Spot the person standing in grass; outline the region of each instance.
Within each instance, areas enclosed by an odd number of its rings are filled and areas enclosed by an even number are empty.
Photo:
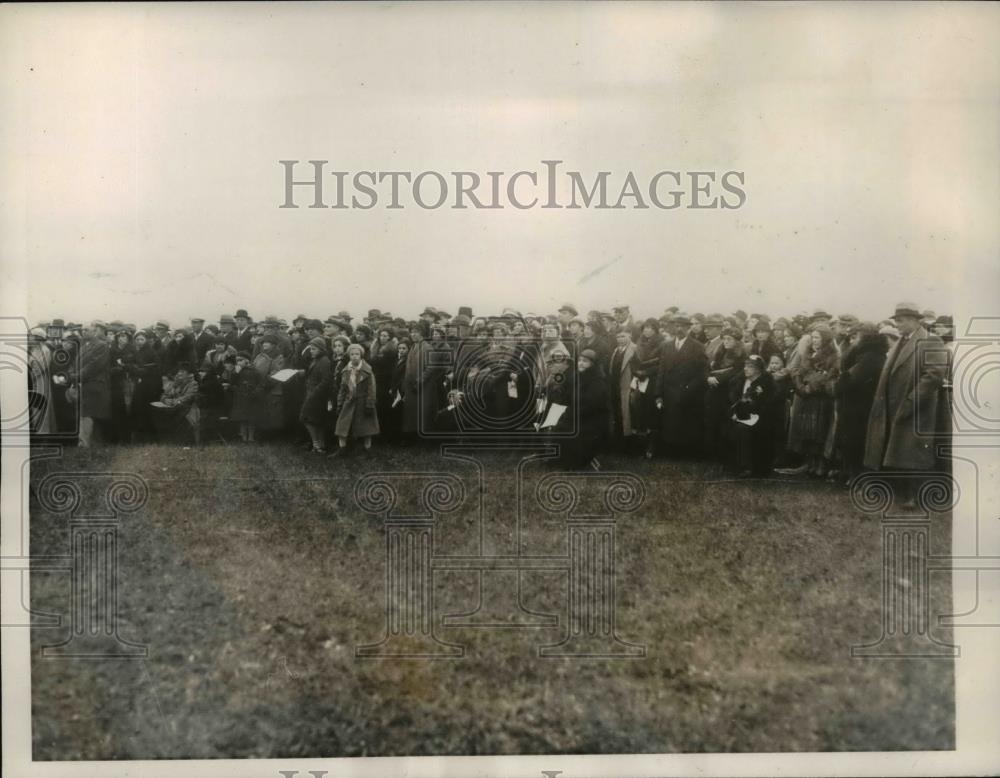
[[[934,445],[941,430],[950,428],[950,415],[940,396],[948,367],[949,351],[941,339],[927,331],[921,324],[922,314],[914,303],[899,303],[892,318],[901,337],[889,351],[881,371],[868,419],[864,463],[869,469],[915,473],[913,479],[898,481],[898,496],[903,508],[915,507],[914,496],[919,493],[920,472],[933,471],[937,465],[937,453]]]
[[[250,352],[242,351],[237,354],[235,367],[231,377],[232,405],[229,418],[240,425],[240,437],[243,442],[254,442],[257,422],[260,414],[260,401],[264,388],[265,379],[252,365]]]
[[[788,449],[804,458],[802,470],[810,475],[825,477],[829,464],[824,455],[833,419],[833,402],[834,388],[838,374],[839,354],[835,346],[831,329],[825,324],[814,325],[809,337],[803,339],[796,366],[791,371],[794,393],[789,430]]]
[[[316,337],[310,340],[306,348],[311,360],[305,372],[305,394],[299,417],[309,433],[311,440],[311,450],[315,453],[326,453],[325,442],[325,428],[328,417],[327,408],[333,383],[332,369],[325,339],[321,337]]]
[[[74,376],[76,392],[79,402],[79,446],[90,447],[94,441],[95,425],[99,427],[111,418],[110,359],[110,351],[106,338],[106,328],[103,323],[95,321],[83,331],[83,336],[78,373]],[[72,395],[67,395],[73,399],[77,399]]]
[[[365,348],[362,344],[354,343],[347,348],[348,361],[341,374],[341,379],[337,399],[337,408],[338,412],[335,430],[338,440],[338,449],[329,456],[333,457],[343,454],[347,447],[349,439],[361,439],[365,450],[371,449],[371,437],[380,433],[377,411],[377,390],[376,381],[372,368],[364,359]]]
[[[774,443],[773,437],[774,383],[771,374],[765,370],[765,362],[759,354],[748,355],[743,365],[742,374],[727,383],[730,402],[728,427],[733,446],[732,456],[740,477],[767,476],[772,472]]]

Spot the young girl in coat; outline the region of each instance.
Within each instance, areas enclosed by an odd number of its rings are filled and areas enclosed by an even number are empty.
[[[240,439],[245,442],[254,442],[256,423],[259,412],[259,398],[264,388],[264,378],[251,365],[251,355],[247,352],[239,352],[236,359],[236,365],[233,372],[231,388],[233,398],[230,419],[240,423]]]
[[[338,414],[335,431],[338,438],[338,449],[329,456],[334,457],[344,452],[350,438],[361,439],[365,450],[369,450],[371,446],[371,437],[379,433],[379,425],[376,407],[377,401],[377,390],[375,377],[371,367],[363,358],[365,350],[363,345],[355,343],[349,346],[347,350],[348,361],[341,373],[340,384],[337,397]]]

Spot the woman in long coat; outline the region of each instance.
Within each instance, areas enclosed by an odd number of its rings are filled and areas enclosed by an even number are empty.
[[[310,340],[307,348],[312,358],[305,374],[305,395],[299,418],[309,432],[314,453],[326,453],[325,446],[324,432],[327,421],[327,407],[333,380],[331,363],[327,353],[326,340],[318,337]]]
[[[403,415],[403,432],[413,436],[421,431],[431,429],[436,410],[436,387],[434,383],[435,373],[433,367],[429,365],[428,354],[431,348],[429,341],[425,337],[426,327],[421,326],[411,329],[411,337],[413,344],[408,353],[404,378],[405,400]]]
[[[387,415],[380,415],[381,422],[384,426],[384,431],[390,439],[397,440],[402,430],[404,409],[406,401],[405,392],[405,376],[408,356],[411,346],[411,342],[407,336],[397,341],[397,355],[395,364],[392,370],[387,392],[380,390],[380,394],[387,395],[386,400],[388,407]]]
[[[371,357],[370,364],[375,377],[378,390],[376,405],[379,420],[386,431],[391,427],[389,420],[394,394],[390,394],[390,387],[394,370],[398,356],[397,342],[390,329],[382,328],[378,332],[376,340],[370,346]]]
[[[803,339],[796,366],[791,371],[794,393],[789,430],[788,449],[803,456],[809,475],[825,476],[828,465],[824,453],[833,418],[833,394],[838,371],[839,356],[833,341],[832,331],[827,326],[815,326],[807,339]]]
[[[888,349],[888,339],[879,333],[877,327],[868,321],[857,326],[850,338],[850,346],[842,358],[840,373],[836,385],[836,400],[838,412],[837,435],[838,448],[842,456],[844,475],[848,482],[862,471],[869,414]]]
[[[636,359],[633,364],[632,372],[640,386],[645,382],[645,392],[638,388],[636,402],[633,411],[633,425],[639,434],[646,439],[646,458],[652,457],[653,437],[651,433],[656,429],[659,416],[656,408],[653,392],[664,339],[659,330],[659,322],[653,318],[648,318],[643,322],[640,336],[636,344]]]
[[[555,428],[557,432],[570,432],[575,419],[577,426],[576,435],[562,444],[562,460],[565,466],[575,469],[585,468],[588,464],[596,470],[600,467],[595,455],[608,432],[610,407],[607,379],[600,364],[598,354],[591,349],[585,349],[578,355],[575,400],[577,408],[570,407],[561,417]]]
[[[115,334],[115,338],[111,346],[110,359],[111,363],[110,374],[112,429],[115,443],[129,443],[131,439],[131,431],[129,421],[129,412],[133,401],[135,385],[132,375],[132,368],[136,361],[136,352],[130,331],[123,329]]]
[[[252,367],[261,377],[262,389],[257,400],[254,422],[256,430],[267,431],[280,430],[284,425],[283,383],[269,378],[285,367],[285,359],[279,348],[279,339],[271,333],[263,336],[259,342],[259,351],[253,359]]]
[[[155,426],[153,420],[153,412],[150,403],[159,400],[163,391],[163,373],[160,352],[156,346],[154,334],[148,330],[140,330],[135,335],[133,341],[135,348],[135,360],[130,370],[134,383],[132,404],[130,410],[133,441],[148,441],[155,438]]]
[[[349,438],[362,439],[365,450],[369,450],[371,446],[371,437],[380,433],[377,411],[377,382],[371,366],[363,359],[365,349],[363,345],[354,343],[348,349],[349,360],[342,374],[340,387],[337,398],[338,415],[335,430],[338,440],[338,449],[331,456],[339,455],[346,449]]]
[[[766,371],[764,361],[760,355],[749,355],[746,360],[740,375],[728,382],[727,393],[731,403],[727,411],[728,436],[733,445],[732,458],[741,477],[769,475],[772,470],[774,451],[774,382],[771,374]]]
[[[722,344],[715,352],[711,360],[705,395],[705,431],[704,436],[705,454],[720,461],[724,460],[724,446],[725,432],[730,426],[730,406],[733,401],[730,397],[731,381],[742,381],[744,362],[746,357],[745,348],[741,340],[739,330],[725,329],[722,335]]]

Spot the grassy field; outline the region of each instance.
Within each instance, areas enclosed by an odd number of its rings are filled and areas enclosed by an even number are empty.
[[[953,663],[945,660],[851,659],[850,645],[874,641],[881,632],[881,540],[878,520],[855,510],[843,488],[799,480],[729,481],[698,464],[606,458],[606,469],[633,472],[646,482],[646,504],[618,527],[617,631],[625,640],[646,646],[646,657],[635,659],[555,659],[538,657],[537,646],[558,641],[562,629],[479,629],[444,627],[440,618],[475,607],[475,575],[465,572],[435,573],[439,637],[468,646],[460,660],[357,659],[354,648],[383,637],[385,528],[355,505],[353,484],[368,471],[448,470],[464,480],[470,503],[441,521],[438,551],[464,554],[476,542],[475,469],[468,463],[445,461],[431,449],[400,449],[332,462],[278,444],[195,448],[142,447],[76,450],[32,468],[35,485],[50,472],[103,471],[138,473],[150,484],[145,508],[121,520],[118,629],[124,638],[150,646],[146,660],[41,659],[38,648],[64,638],[64,628],[32,630],[33,747],[35,759],[190,758],[389,755],[949,749],[954,747]],[[485,491],[486,537],[497,548],[511,547],[510,497],[515,485],[512,476]],[[525,606],[565,617],[566,579],[542,570],[524,574]],[[47,513],[32,500],[31,554],[67,554],[67,518]],[[32,608],[67,614],[68,575],[34,572]],[[565,539],[560,519],[527,511],[531,553],[558,552]],[[937,515],[931,551],[949,553],[950,516]],[[948,576],[933,575],[932,600],[937,613],[951,605]],[[539,461],[528,466],[526,492],[553,467]],[[496,453],[495,466],[511,472],[511,454]]]

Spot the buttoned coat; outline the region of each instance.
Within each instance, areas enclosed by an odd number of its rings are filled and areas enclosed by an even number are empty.
[[[948,363],[947,348],[940,338],[919,327],[905,341],[901,338],[890,350],[883,366],[869,416],[866,441],[865,466],[874,469],[928,470],[934,468],[936,457],[934,446],[936,435],[947,420],[942,414],[946,406],[940,402],[941,389]]]

